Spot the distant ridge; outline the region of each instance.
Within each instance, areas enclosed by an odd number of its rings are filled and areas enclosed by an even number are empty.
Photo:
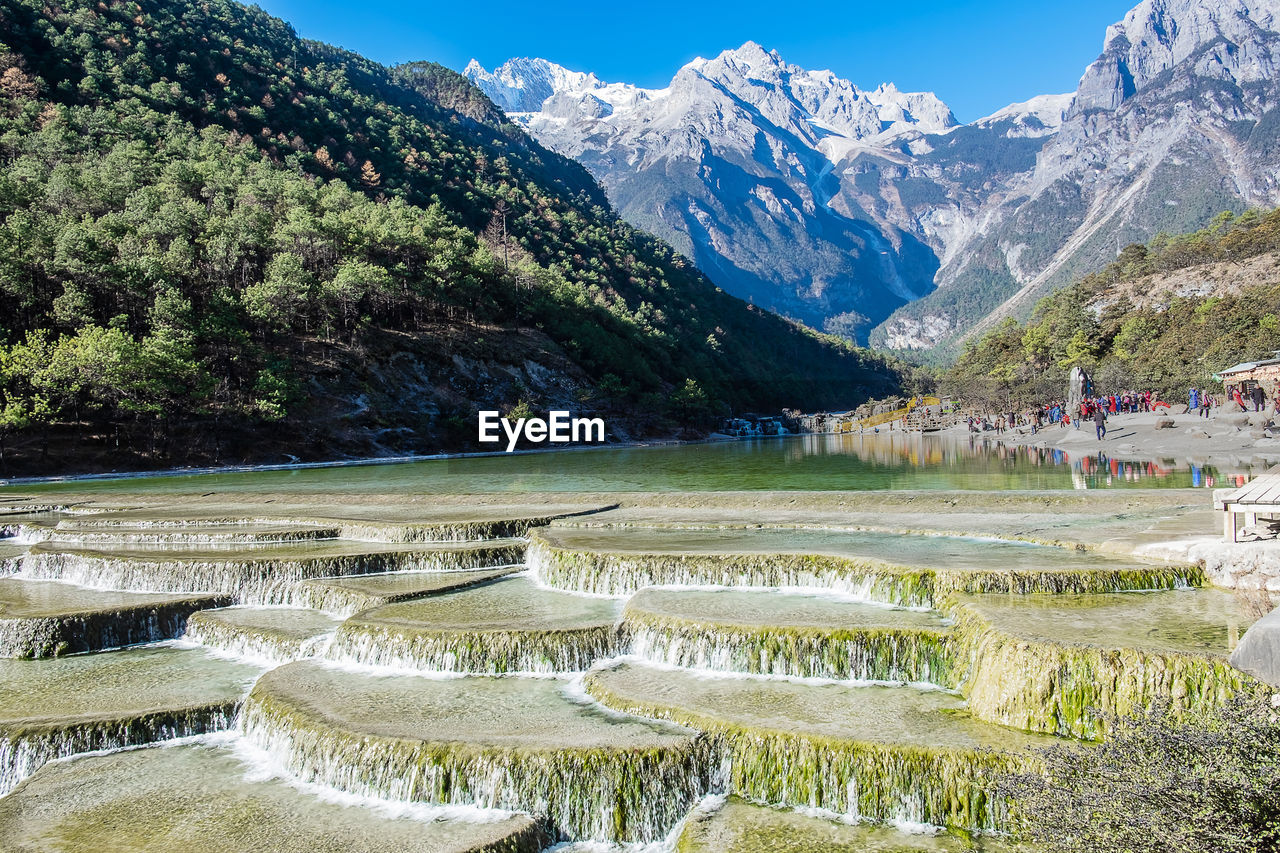
[[[803,70],[754,43],[685,65],[663,90],[646,90],[567,70],[544,60],[513,60],[490,74],[473,61],[465,73],[544,144],[587,165],[627,220],[673,242],[726,290],[809,324],[885,347],[953,352],[959,340],[1008,316],[1026,317],[1037,298],[1108,262],[1127,243],[1201,227],[1220,211],[1280,205],[1280,3],[1276,0],[1144,0],[1106,31],[1103,52],[1087,69],[1073,93],[1036,96],[961,127],[934,94],[900,92],[889,83],[865,92],[827,72]]]

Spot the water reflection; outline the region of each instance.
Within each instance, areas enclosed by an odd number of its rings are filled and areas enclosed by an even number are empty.
[[[1123,460],[1101,454],[1072,453],[1063,449],[1028,446],[1012,446],[976,436],[961,439],[896,432],[886,432],[869,435],[805,435],[790,443],[785,455],[792,464],[810,456],[852,456],[880,466],[908,465],[913,468],[973,470],[975,463],[989,463],[986,467],[1015,473],[1044,468],[1053,468],[1070,474],[1071,485],[1078,489],[1103,488],[1125,485],[1139,485],[1146,487],[1232,488],[1244,485],[1256,473],[1250,465],[1242,465],[1230,472],[1190,460],[1167,459]]]
[[[237,491],[433,493],[827,490],[922,489],[1068,489],[1180,487],[1208,488],[1241,485],[1255,472],[1247,465],[1227,471],[1186,459],[1119,460],[1104,454],[1078,454],[1044,447],[1010,446],[978,436],[962,437],[885,431],[878,434],[808,435],[700,444],[610,448],[445,459],[339,468],[222,472],[147,479],[71,482],[20,487],[22,492],[180,492]]]

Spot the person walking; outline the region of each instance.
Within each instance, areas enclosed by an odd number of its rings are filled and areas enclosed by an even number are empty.
[[[1197,388],[1192,387],[1189,392],[1189,404],[1188,411],[1196,410],[1199,406],[1199,397]]]
[[[1206,419],[1210,417],[1210,411],[1212,403],[1212,398],[1206,389],[1201,391],[1200,400],[1200,415]]]
[[[1106,433],[1106,414],[1102,406],[1098,406],[1094,411],[1093,418],[1096,427],[1097,437],[1098,440],[1104,440]]]

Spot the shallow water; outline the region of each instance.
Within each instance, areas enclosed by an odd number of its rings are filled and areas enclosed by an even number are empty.
[[[817,594],[794,594],[768,589],[761,590],[645,588],[627,601],[627,616],[641,617],[651,615],[659,619],[672,619],[704,625],[747,627],[840,629],[941,630],[947,624],[939,614],[846,600],[836,596]]]
[[[760,731],[785,732],[848,741],[968,749],[982,748],[1013,750],[1048,743],[1047,739],[976,721],[964,713],[964,700],[947,692],[906,687],[856,686],[845,683],[813,683],[754,676],[712,674],[628,661],[589,674],[590,691],[610,707],[664,707],[708,721],[717,721]]]
[[[350,616],[360,611],[390,603],[459,589],[497,579],[521,570],[517,565],[494,569],[472,570],[432,571],[413,570],[354,576],[310,579],[299,583],[296,598],[299,603],[340,616]]]
[[[615,655],[619,649],[616,626],[622,602],[603,598],[579,596],[538,586],[528,576],[517,576],[435,596],[388,604],[358,613],[339,628],[325,656],[342,662],[403,670],[499,674],[516,672],[559,673],[586,670],[595,659]]]
[[[554,678],[470,676],[430,678],[411,675],[381,676],[303,661],[268,672],[254,688],[253,696],[295,708],[320,728],[415,741],[529,749],[635,749],[685,744],[692,735],[688,730],[660,722],[608,714],[589,703],[574,701],[566,691],[567,681]]]
[[[930,535],[905,535],[873,531],[789,529],[686,530],[669,528],[623,528],[553,527],[537,534],[556,547],[617,553],[656,554],[815,554],[867,558],[892,564],[946,569],[1021,570],[1116,568],[1134,565],[1134,561],[1043,545],[978,538]]]
[[[802,810],[768,808],[750,804],[734,798],[713,811],[695,814],[682,831],[680,853],[756,853],[767,850],[771,853],[813,853],[817,851],[856,851],[860,853],[960,853],[967,850],[976,853],[1010,853],[1014,849],[997,839],[965,838],[944,834],[921,833],[911,834],[888,827],[838,822],[821,815],[807,814]],[[1028,848],[1020,848],[1025,853],[1032,853]]]
[[[576,595],[539,586],[526,576],[516,576],[441,595],[390,604],[363,612],[349,621],[348,626],[369,625],[394,629],[537,632],[591,627],[614,624],[620,612],[622,603],[613,600]]]
[[[113,719],[158,711],[237,701],[260,672],[259,668],[217,659],[200,650],[163,645],[34,661],[0,660],[0,725],[56,723],[79,719]]]
[[[878,435],[816,435],[672,446],[607,448],[429,460],[419,462],[316,469],[205,474],[126,480],[88,480],[22,485],[9,490],[25,493],[218,492],[400,492],[409,493],[574,492],[933,489],[1055,489],[1131,487],[1182,487],[1222,485],[1223,475],[1215,469],[1171,460],[1134,463],[1033,448],[1012,448],[951,437],[882,433]]]
[[[352,797],[320,799],[310,790],[272,777],[242,760],[235,746],[192,743],[124,751],[48,765],[0,802],[0,825],[6,826],[4,850],[16,853],[69,853],[82,850],[145,851],[152,853],[220,853],[231,850],[269,851],[273,853],[360,853],[374,849],[391,853],[450,853],[535,833],[529,818],[488,813],[478,809],[368,809]],[[524,845],[505,849],[532,851],[538,848],[531,838]]]
[[[20,619],[53,618],[72,615],[133,610],[145,611],[166,604],[189,602],[192,608],[218,606],[218,599],[208,596],[155,593],[121,592],[88,588],[55,581],[37,581],[14,578],[1,578],[0,583],[0,619]]]
[[[1165,652],[1197,652],[1227,656],[1255,618],[1248,615],[1239,598],[1230,592],[1214,589],[1196,589],[1150,592],[1130,592],[1084,595],[1030,596],[985,595],[965,596],[960,599],[1001,630],[1026,639],[1112,648],[1128,648]]]

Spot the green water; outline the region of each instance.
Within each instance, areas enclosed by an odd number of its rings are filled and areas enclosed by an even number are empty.
[[[326,802],[282,780],[256,771],[228,746],[193,744],[132,750],[48,765],[0,802],[0,825],[5,826],[4,850],[13,853],[74,853],[78,851],[145,851],[149,853],[223,853],[236,850],[266,853],[362,853],[373,850],[401,853],[528,853],[539,849],[537,828],[528,817],[464,811],[461,818],[394,816],[353,803]]]
[[[1182,462],[1123,463],[1034,448],[1010,448],[948,437],[882,433],[878,435],[805,436],[673,446],[613,448],[432,460],[418,462],[333,468],[208,474],[138,479],[68,481],[14,486],[11,491],[40,494],[146,492],[183,493],[230,492],[385,492],[408,493],[574,492],[938,489],[1053,489],[1131,487],[1185,487],[1221,484],[1220,472]]]
[[[50,725],[133,717],[161,711],[237,702],[261,670],[254,667],[221,660],[194,649],[154,646],[45,660],[0,662],[0,731],[17,726]]]
[[[1018,750],[1049,743],[1048,739],[980,722],[963,713],[964,701],[951,693],[902,687],[856,686],[838,683],[822,684],[700,673],[630,661],[594,671],[588,677],[589,692],[608,706],[627,711],[643,708],[653,711],[670,711],[666,718],[695,727],[713,727],[718,723],[756,732],[796,733],[805,737],[855,743],[895,744],[907,747],[966,749]]]
[[[861,853],[961,853],[966,850],[984,853],[1006,853],[1015,849],[997,839],[965,838],[944,834],[910,834],[887,827],[858,824],[852,825],[803,814],[792,810],[765,808],[732,798],[714,811],[694,813],[677,842],[676,853],[756,853],[767,850],[771,853],[829,853],[834,850]]]
[[[942,569],[1005,570],[1078,570],[1094,568],[1120,568],[1134,565],[1134,561],[1050,546],[955,536],[909,536],[873,531],[854,531],[791,529],[691,530],[634,527],[628,528],[553,527],[538,532],[539,537],[559,548],[621,554],[813,554],[878,560],[896,565],[923,566]]]
[[[645,588],[629,599],[625,613],[629,618],[681,622],[697,625],[730,628],[765,628],[904,630],[942,630],[946,624],[941,615],[845,600],[821,595],[787,594],[772,590],[700,589],[687,590]]]
[[[1202,653],[1227,656],[1255,619],[1247,613],[1239,597],[1227,591],[1214,589],[1047,596],[971,595],[957,598],[999,629],[1023,639],[1063,644],[1169,652]]]

